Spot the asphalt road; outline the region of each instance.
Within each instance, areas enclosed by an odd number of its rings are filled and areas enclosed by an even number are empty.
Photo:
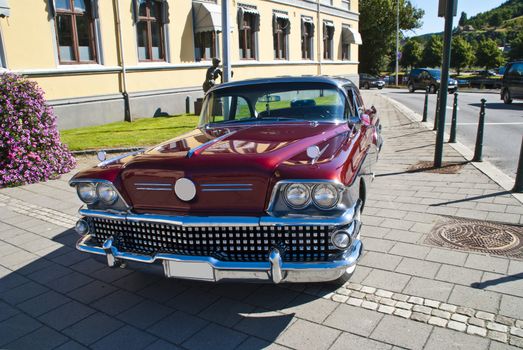
[[[486,111],[486,119],[484,137],[483,159],[488,160],[509,176],[515,178],[523,134],[523,101],[515,101],[510,105],[505,105],[501,100],[497,91],[478,92],[459,92],[458,100],[457,133],[457,140],[473,150],[475,146],[480,107],[480,101],[483,97],[487,100]],[[411,94],[405,89],[384,89],[380,91],[416,112],[423,115],[424,92],[420,91]],[[450,124],[452,115],[453,95],[449,95],[447,103],[446,124],[446,132],[450,133]],[[436,95],[429,95],[428,120],[433,124],[435,112]]]

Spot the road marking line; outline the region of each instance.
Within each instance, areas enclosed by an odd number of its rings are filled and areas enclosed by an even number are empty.
[[[485,123],[485,125],[523,125],[523,122],[492,122],[490,123]],[[457,125],[478,125],[477,121],[476,123],[457,123]],[[446,125],[451,125],[451,123],[446,123]]]

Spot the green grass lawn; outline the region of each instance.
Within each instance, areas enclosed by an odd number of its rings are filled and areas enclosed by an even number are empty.
[[[138,119],[132,123],[126,122],[117,122],[105,125],[64,130],[60,132],[62,142],[68,145],[69,149],[73,151],[81,150],[102,149],[125,147],[134,147],[154,145],[194,129],[198,122],[198,117],[194,115],[182,115],[178,116],[173,116]]]

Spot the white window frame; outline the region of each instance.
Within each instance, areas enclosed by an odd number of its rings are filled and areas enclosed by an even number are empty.
[[[6,58],[5,51],[4,43],[2,35],[2,29],[0,24],[0,68],[7,69],[7,62]]]
[[[96,57],[98,65],[104,65],[104,59],[101,30],[100,17],[99,15],[98,18],[93,18],[94,26],[94,34],[96,50]],[[54,47],[54,54],[55,62],[56,66],[66,66],[70,67],[72,64],[63,65],[65,64],[60,64],[58,50],[57,35],[55,21],[56,14],[52,17],[48,16],[51,27],[52,35],[52,39]],[[54,0],[48,0],[48,9],[54,8],[56,13],[56,9],[54,4]],[[76,64],[79,66],[85,66],[85,64]],[[93,1],[99,2],[99,0],[90,0]]]

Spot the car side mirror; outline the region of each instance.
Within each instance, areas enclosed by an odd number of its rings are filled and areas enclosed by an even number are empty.
[[[366,126],[370,126],[371,124],[371,119],[369,115],[364,113],[365,114],[360,115],[361,123]]]

